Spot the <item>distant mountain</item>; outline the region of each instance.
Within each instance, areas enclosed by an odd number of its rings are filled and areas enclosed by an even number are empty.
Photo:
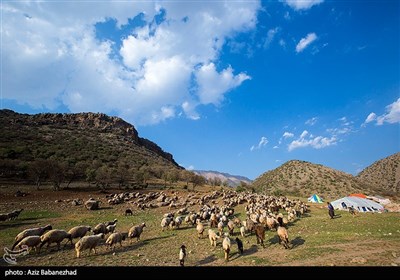
[[[242,176],[237,175],[233,175],[216,171],[193,170],[191,170],[195,173],[202,176],[207,179],[209,183],[213,180],[219,179],[222,183],[226,181],[230,187],[235,187],[241,184],[241,180],[247,184],[251,184],[253,182],[249,178]]]
[[[356,176],[360,181],[369,184],[371,184],[387,194],[400,194],[400,153],[397,153],[390,156],[375,162],[371,165],[367,167]]]
[[[287,162],[275,169],[264,173],[254,180],[252,185],[256,190],[265,192],[271,194],[276,194],[293,195],[307,197],[315,193],[326,199],[336,198],[356,192],[366,192],[364,186],[355,178],[351,175],[319,164],[314,164],[309,162],[297,160],[292,160]]]

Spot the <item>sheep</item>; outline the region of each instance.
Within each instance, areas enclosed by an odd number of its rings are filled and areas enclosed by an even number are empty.
[[[8,217],[9,219],[8,213],[1,213],[0,216],[0,221],[7,221]]]
[[[116,225],[116,224],[112,225],[108,225],[106,228],[106,233],[113,233],[115,231]]]
[[[218,239],[221,237],[215,233],[214,230],[210,229],[208,231],[208,235],[211,245],[212,246],[216,247],[217,245],[217,239]]]
[[[71,234],[71,245],[73,245],[72,240],[72,239],[79,238],[80,238],[86,235],[87,233],[87,232],[91,231],[91,227],[90,226],[86,226],[82,225],[80,226],[76,226],[70,229],[70,230],[67,232]]]
[[[179,217],[176,217],[174,221],[175,221],[175,227],[178,228],[179,228],[183,221],[182,217],[181,216],[177,216]]]
[[[162,231],[164,231],[164,228],[168,227],[172,220],[172,218],[168,217],[164,217],[161,222]]]
[[[198,237],[199,239],[203,237],[204,227],[200,220],[201,219],[197,219],[196,223],[197,223],[196,229],[198,233]]]
[[[244,226],[243,225],[240,229],[240,233],[242,237],[245,237],[246,235],[245,231],[246,231]]]
[[[238,247],[238,252],[239,250],[240,254],[243,254],[243,243],[237,236],[235,240]]]
[[[96,247],[99,243],[104,237],[104,233],[100,233],[98,234],[89,236],[85,236],[80,239],[75,245],[75,249],[77,258],[79,258],[82,250],[89,249],[89,255],[90,255],[92,248],[94,251],[96,255]]]
[[[15,242],[12,247],[12,251],[18,243],[23,239],[28,236],[39,235],[40,237],[44,233],[49,230],[52,230],[52,226],[49,224],[43,227],[33,228],[26,229],[18,234],[15,238]]]
[[[128,237],[131,238],[132,238],[136,237],[138,242],[140,239],[140,235],[142,234],[144,226],[145,228],[146,226],[146,224],[144,222],[139,225],[131,227],[128,233]]]
[[[228,235],[226,234],[224,239],[223,240],[222,245],[225,255],[225,260],[228,261],[229,261],[229,256],[231,244],[231,241]]]
[[[262,246],[263,248],[264,246],[264,242],[263,242],[265,238],[265,229],[263,225],[259,224],[258,224],[256,225],[255,226],[255,231],[257,242],[257,244],[261,244]]]
[[[126,239],[128,237],[128,233],[124,233],[114,232],[116,233],[112,233],[107,239],[105,243],[106,243],[111,249],[112,245],[115,250],[115,244],[118,243],[119,243],[122,248],[122,241]]]
[[[12,220],[16,219],[23,210],[24,209],[17,209],[19,210],[15,210],[9,213],[8,212],[8,217],[11,221]]]
[[[289,249],[289,242],[288,233],[287,229],[283,226],[283,220],[280,216],[278,219],[279,225],[277,229],[277,233],[279,237],[279,244],[282,244],[282,241],[285,249]]]
[[[66,230],[53,229],[48,232],[42,235],[41,238],[41,243],[39,248],[41,249],[43,246],[43,245],[47,243],[47,249],[51,243],[57,243],[58,249],[59,251],[60,249],[60,244],[63,240],[67,238],[72,242],[71,234],[65,231]]]
[[[110,225],[115,225],[116,224],[118,220],[117,219],[113,219],[115,220],[107,222],[105,224],[106,227]]]
[[[215,213],[212,213],[210,217],[210,227],[213,228],[218,226],[218,222],[217,217]]]
[[[133,214],[132,210],[128,208],[128,209],[125,210],[125,216],[129,215],[132,216]]]
[[[230,220],[227,225],[229,232],[230,235],[233,235],[235,226],[233,221]]]
[[[221,236],[222,236],[224,225],[222,221],[220,223],[219,221],[217,228],[218,226],[218,230]]]
[[[31,235],[33,236],[28,236],[22,239],[16,246],[17,247],[21,249],[22,249],[22,246],[25,245],[29,247],[35,248],[35,252],[37,252],[37,248],[41,241],[40,236],[38,235]]]
[[[107,226],[103,223],[99,223],[98,226],[97,224],[93,230],[93,234],[97,234],[102,233],[106,234],[107,232]]]
[[[186,246],[184,245],[183,244],[180,248],[179,256],[180,266],[184,266],[185,259],[186,255]]]

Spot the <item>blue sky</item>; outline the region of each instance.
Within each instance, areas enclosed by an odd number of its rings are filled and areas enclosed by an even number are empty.
[[[354,175],[375,161],[400,151],[400,1],[295,1],[55,1],[6,1],[1,2],[1,107],[24,113],[55,112],[100,112],[121,117],[136,126],[140,136],[150,139],[172,154],[179,164],[188,169],[214,170],[254,178],[294,158],[325,165]]]

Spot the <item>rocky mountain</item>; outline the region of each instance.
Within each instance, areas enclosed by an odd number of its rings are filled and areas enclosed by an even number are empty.
[[[221,183],[226,182],[230,187],[234,187],[238,186],[242,183],[240,182],[245,182],[246,184],[250,184],[253,182],[249,178],[242,176],[237,175],[233,175],[216,171],[215,171],[194,170],[193,171],[193,172],[206,178],[209,183],[214,181],[214,182],[219,180]]]
[[[345,173],[319,164],[314,164],[309,162],[297,160],[292,160],[287,162],[275,169],[264,173],[254,180],[252,186],[257,190],[276,195],[280,194],[301,196],[302,197],[307,197],[315,193],[326,199],[336,198],[356,192],[365,192],[365,186],[350,174]]]
[[[101,113],[78,113],[74,114],[44,113],[32,115],[18,113],[5,109],[0,111],[0,178],[28,172],[30,163],[37,159],[52,160],[63,163],[69,166],[83,163],[93,169],[97,169],[102,166],[116,169],[122,165],[122,169],[137,170],[145,168],[174,169],[183,169],[174,160],[171,154],[162,150],[157,144],[147,139],[139,137],[138,133],[135,127],[120,118],[106,115]]]
[[[380,190],[385,193],[390,194],[400,194],[400,153],[397,153],[390,156],[375,162],[366,168],[355,177],[361,181],[361,182],[374,185]]]

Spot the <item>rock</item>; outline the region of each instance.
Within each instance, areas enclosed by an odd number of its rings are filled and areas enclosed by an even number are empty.
[[[115,256],[116,254],[114,251],[112,255]]]
[[[353,258],[351,261],[351,263],[364,264],[367,262],[367,259],[366,259],[362,257],[355,257],[357,258]]]
[[[396,252],[392,252],[392,255],[395,259],[397,256]]]
[[[99,209],[100,200],[99,202],[99,200],[91,199],[90,199],[85,202],[85,207],[89,210],[95,210]]]
[[[397,266],[399,265],[395,263],[391,263],[392,266]]]

